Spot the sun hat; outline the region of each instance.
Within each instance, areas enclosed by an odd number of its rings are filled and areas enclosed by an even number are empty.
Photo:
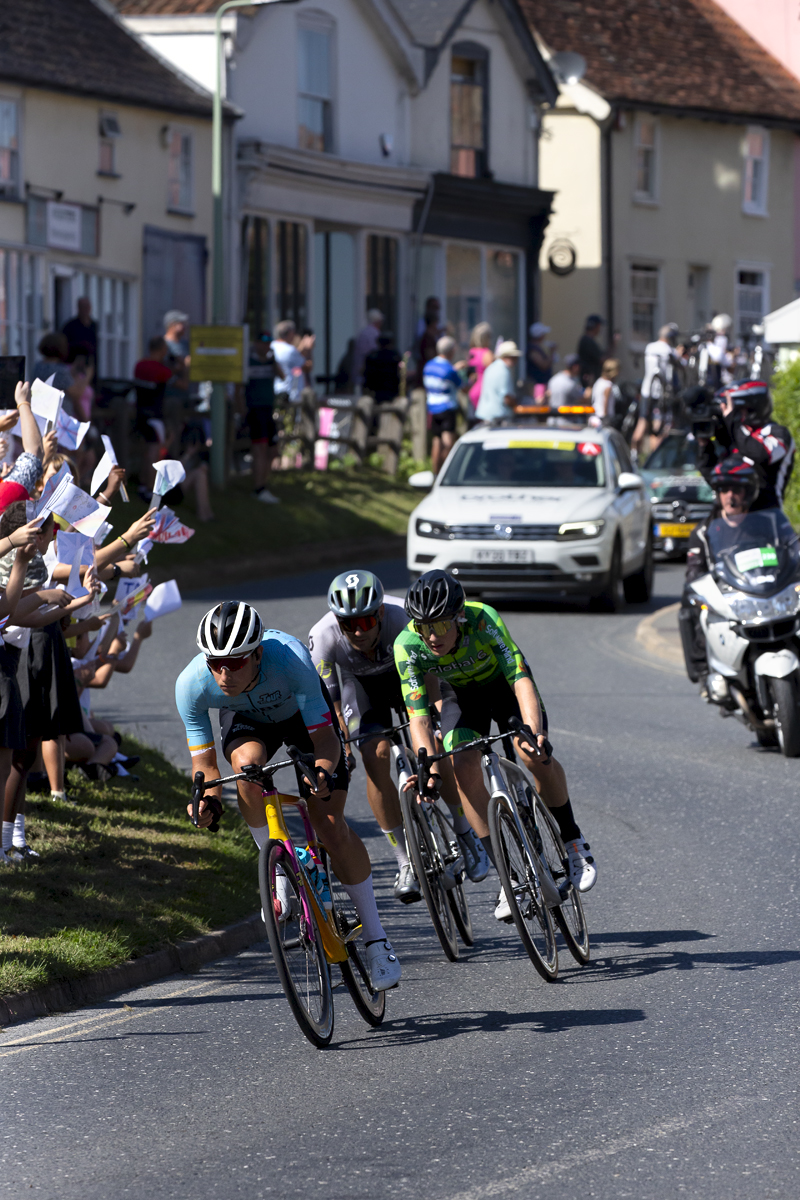
[[[516,344],[513,340],[508,340],[500,343],[496,351],[496,357],[500,358],[505,357],[520,357],[521,353]]]

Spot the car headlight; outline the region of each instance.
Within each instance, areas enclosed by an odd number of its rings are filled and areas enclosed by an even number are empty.
[[[416,533],[420,536],[441,539],[450,539],[451,535],[448,525],[438,522],[434,522],[424,519],[416,519]]]
[[[762,623],[777,618],[796,615],[800,608],[800,585],[791,585],[774,596],[762,598],[738,594],[726,599],[736,618],[742,623]]]
[[[579,538],[592,538],[600,535],[605,524],[603,518],[591,521],[562,523],[559,527],[558,536],[562,538],[578,539]]]

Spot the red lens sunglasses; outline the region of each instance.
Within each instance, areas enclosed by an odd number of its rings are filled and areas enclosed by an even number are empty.
[[[374,615],[348,618],[342,617],[337,618],[339,624],[343,631],[350,632],[360,631],[366,632],[374,628],[378,623],[378,617]]]
[[[251,653],[243,656],[211,659],[206,658],[206,665],[214,674],[224,669],[233,672],[243,669],[251,657]]]

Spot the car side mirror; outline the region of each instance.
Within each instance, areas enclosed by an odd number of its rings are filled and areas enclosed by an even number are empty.
[[[617,485],[618,490],[623,491],[644,488],[644,482],[642,478],[632,472],[624,471],[619,474]]]
[[[432,488],[435,481],[435,477],[432,471],[428,470],[424,470],[411,475],[408,480],[409,485],[414,488],[428,490]]]

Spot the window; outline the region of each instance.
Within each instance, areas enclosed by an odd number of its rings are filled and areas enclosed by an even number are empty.
[[[244,291],[243,319],[248,325],[253,339],[270,327],[269,308],[269,223],[264,217],[246,216],[242,223],[242,247]]]
[[[468,347],[471,329],[482,319],[482,268],[480,247],[449,244],[446,249],[446,319],[459,346],[464,350]]]
[[[191,214],[193,210],[193,158],[192,135],[179,130],[170,130],[168,145],[168,210],[172,212]]]
[[[18,106],[16,102],[8,100],[0,100],[0,193],[8,197],[16,197],[19,192],[19,144],[18,121]]]
[[[40,255],[23,253],[14,250],[0,249],[0,354],[26,355],[29,365],[37,360],[36,345],[41,334],[43,322],[44,274],[43,259]]]
[[[332,30],[315,24],[311,25],[301,24],[298,29],[298,146],[302,149],[331,153],[333,147],[332,124],[331,51]]]
[[[398,287],[397,266],[397,240],[393,237],[369,235],[367,239],[367,284],[365,310],[378,309],[384,314],[384,330],[397,334],[397,291]]]
[[[305,225],[280,220],[277,224],[276,255],[276,307],[278,320],[292,319],[300,332],[307,324],[307,230]]]
[[[756,127],[750,127],[747,132],[744,145],[745,166],[744,177],[743,212],[752,215],[767,215],[768,165],[769,136],[766,130]]]
[[[658,323],[659,291],[659,268],[655,266],[634,264],[631,268],[631,335],[634,342],[648,343],[654,340]]]
[[[349,391],[356,383],[353,373],[356,364],[351,352],[354,347],[350,341],[358,331],[354,326],[357,293],[355,239],[351,233],[340,230],[317,230],[314,234],[314,294],[313,325],[316,338],[314,354],[316,381],[324,383],[326,391]]]
[[[485,50],[481,46],[458,45],[453,48],[451,64],[450,104],[451,116],[451,145],[450,170],[452,174],[467,177],[486,176],[488,168],[487,147],[487,74],[488,58]]]
[[[103,175],[117,176],[116,163],[116,141],[121,132],[118,120],[114,115],[101,115],[99,122],[99,157],[98,174]]]
[[[89,297],[92,307],[92,314],[98,325],[98,354],[97,375],[107,378],[129,378],[134,364],[131,352],[132,338],[132,311],[131,294],[132,286],[129,281],[105,275],[79,271],[72,278],[72,296],[75,303],[80,296]]]
[[[29,196],[27,202],[27,241],[32,244],[94,256],[99,255],[99,208]]]
[[[701,333],[710,320],[712,315],[710,307],[710,268],[702,266],[690,266],[688,270],[687,284],[688,300],[688,317],[690,330]]]
[[[735,333],[736,337],[746,339],[752,335],[752,326],[761,324],[767,310],[768,294],[768,276],[766,271],[754,269],[738,269],[736,276],[736,310]]]
[[[635,173],[634,186],[635,198],[639,200],[656,201],[656,145],[657,133],[655,119],[649,116],[640,115],[635,122],[634,169]]]
[[[519,256],[511,251],[486,247],[485,295],[485,315],[495,337],[519,342],[520,324],[518,283],[519,279]]]

